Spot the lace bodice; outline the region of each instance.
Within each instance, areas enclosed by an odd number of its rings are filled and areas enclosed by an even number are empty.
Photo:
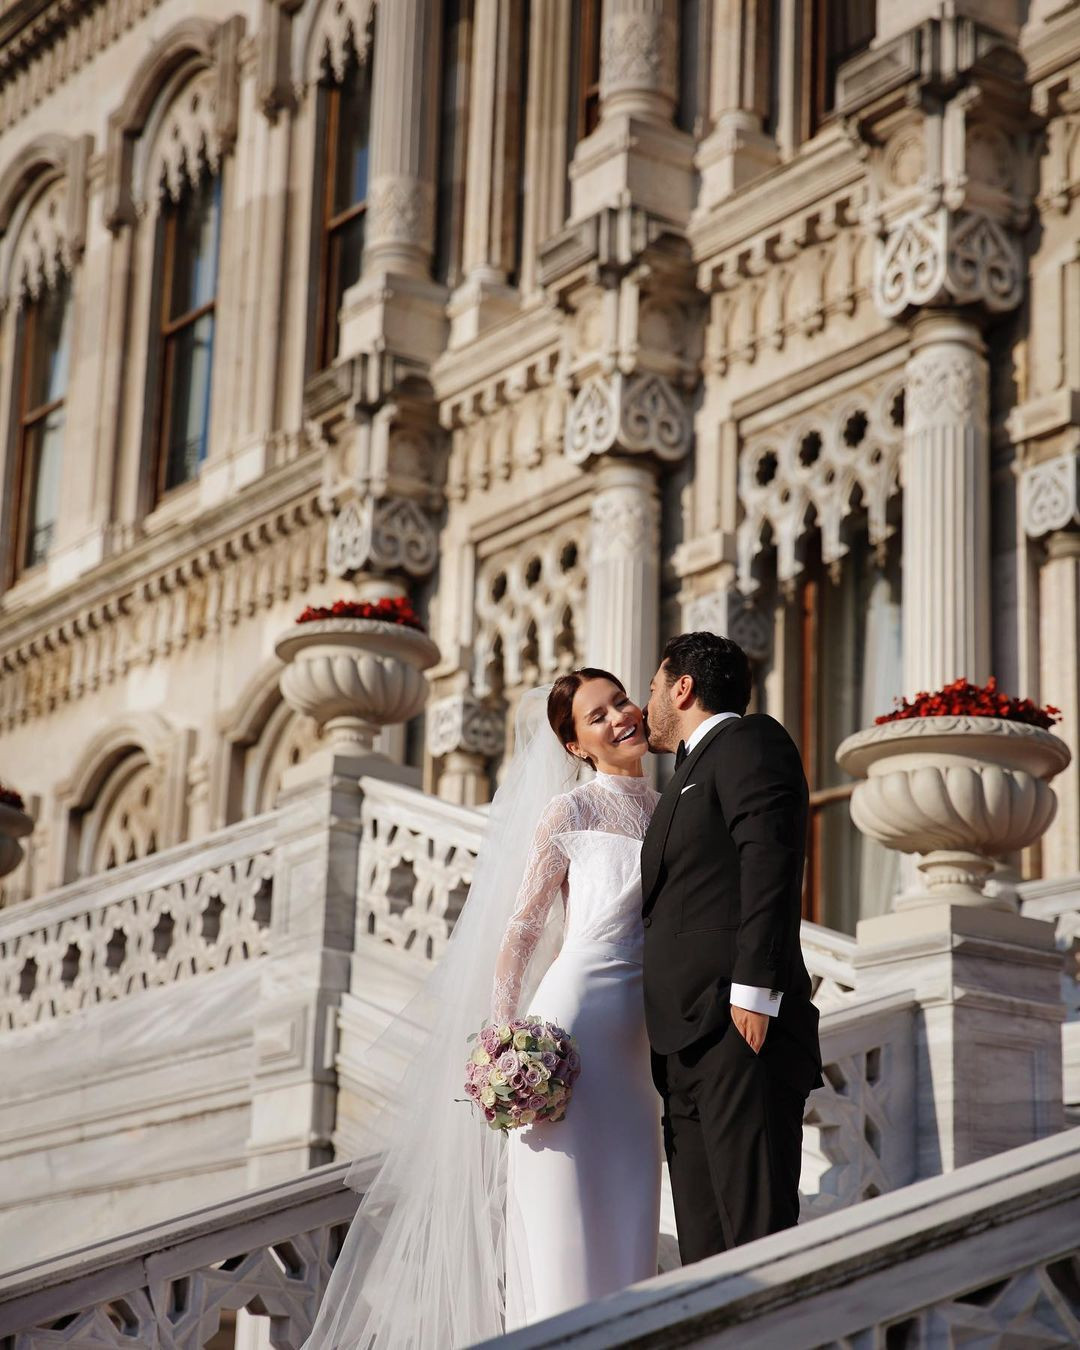
[[[640,845],[660,796],[646,780],[598,773],[594,779],[554,798],[540,819],[526,864],[524,878],[497,958],[492,1005],[493,1020],[503,1022],[517,1014],[523,976],[558,897],[564,899],[564,942],[576,937],[625,945],[629,957],[641,952]]]

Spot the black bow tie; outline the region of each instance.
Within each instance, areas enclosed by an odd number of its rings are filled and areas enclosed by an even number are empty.
[[[677,771],[687,756],[688,751],[684,741],[680,741],[676,751],[675,760],[675,767]]]

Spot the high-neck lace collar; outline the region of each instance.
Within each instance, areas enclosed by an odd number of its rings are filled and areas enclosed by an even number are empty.
[[[653,790],[648,777],[633,777],[605,773],[598,770],[595,774],[594,782],[606,789],[631,795],[644,795]]]

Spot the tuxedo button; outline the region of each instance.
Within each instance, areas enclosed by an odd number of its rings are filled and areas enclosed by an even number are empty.
[[[647,927],[651,926],[652,920],[651,916],[645,916],[643,919],[643,926],[647,928]]]

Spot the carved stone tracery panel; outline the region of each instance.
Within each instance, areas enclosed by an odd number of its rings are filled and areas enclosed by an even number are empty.
[[[777,578],[782,582],[790,582],[803,571],[798,545],[814,522],[820,530],[823,562],[838,563],[848,551],[842,528],[859,499],[866,511],[871,545],[882,546],[893,531],[888,516],[889,500],[899,492],[905,405],[903,376],[880,377],[858,391],[840,396],[813,410],[748,437],[740,454],[739,495],[744,515],[737,532],[738,584],[743,595],[751,595],[760,585],[753,573],[753,563],[769,534],[777,552]]]
[[[477,629],[473,681],[474,692],[481,698],[545,681],[574,665],[584,633],[585,571],[587,520],[574,520],[534,539],[493,555],[479,567],[476,586]]]

